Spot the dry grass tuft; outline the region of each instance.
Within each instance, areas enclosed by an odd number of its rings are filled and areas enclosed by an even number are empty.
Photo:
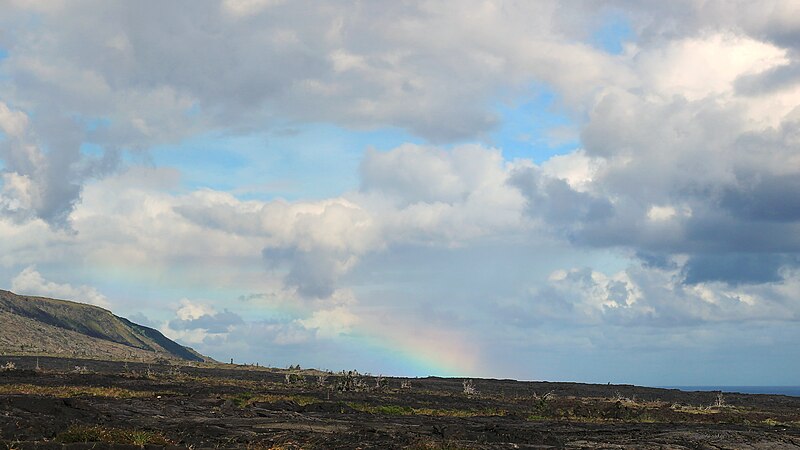
[[[56,441],[62,443],[99,443],[133,445],[141,446],[148,445],[160,445],[165,446],[173,443],[161,434],[157,432],[138,430],[131,430],[99,426],[73,425],[56,437]]]
[[[99,397],[118,398],[122,399],[155,397],[159,395],[176,395],[175,393],[167,392],[137,391],[114,387],[74,386],[41,386],[29,384],[6,384],[0,386],[0,395],[35,395],[57,397],[61,398],[87,396]]]
[[[503,416],[507,415],[507,411],[500,409],[490,408],[475,410],[453,410],[426,408],[418,408],[405,406],[391,405],[381,405],[375,406],[362,403],[347,403],[348,406],[355,410],[372,414],[410,416],[415,415],[439,417],[474,417]]]

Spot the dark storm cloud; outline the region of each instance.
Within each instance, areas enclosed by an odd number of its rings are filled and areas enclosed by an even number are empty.
[[[603,221],[613,215],[613,207],[608,200],[575,190],[564,180],[543,175],[538,168],[522,168],[512,174],[509,180],[510,185],[517,187],[527,200],[527,212],[533,216],[541,217],[549,223],[559,228],[572,229]]]
[[[794,222],[800,220],[800,173],[784,175],[768,175],[754,174],[754,179],[750,182],[744,181],[734,188],[728,189],[723,193],[720,204],[734,215],[745,219],[761,221]]]
[[[738,254],[709,254],[692,256],[683,267],[684,283],[689,284],[694,284],[712,281],[721,281],[732,285],[745,284],[756,284],[782,281],[781,269],[788,267],[797,267],[800,263],[799,255],[783,254],[756,254],[740,253]]]
[[[797,233],[800,227],[800,167],[793,162],[800,149],[797,137],[798,122],[789,116],[776,128],[749,131],[737,106],[722,106],[705,100],[691,101],[676,99],[664,104],[655,104],[625,95],[608,95],[598,106],[594,118],[584,129],[583,140],[588,154],[609,158],[609,164],[595,179],[595,190],[614,199],[613,215],[596,227],[588,221],[579,233],[579,237],[591,245],[631,246],[637,251],[661,253],[734,252],[797,252],[800,248]],[[653,207],[670,207],[673,215],[662,219],[650,216]]]
[[[668,254],[654,252],[644,251],[636,251],[636,257],[646,268],[666,269],[675,268],[676,266],[674,262],[670,258]]]

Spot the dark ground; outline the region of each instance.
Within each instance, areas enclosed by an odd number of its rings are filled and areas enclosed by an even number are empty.
[[[375,377],[330,375],[321,380],[318,372],[269,370],[238,366],[194,367],[50,358],[38,358],[40,370],[35,370],[37,357],[0,357],[0,366],[12,361],[14,368],[0,372],[0,448],[132,448],[146,444],[150,447],[320,449],[693,449],[800,449],[800,398],[770,395],[723,394],[637,387],[625,385],[600,385],[473,379],[476,393],[466,395],[462,379],[425,378],[415,379],[385,378],[380,385]]]

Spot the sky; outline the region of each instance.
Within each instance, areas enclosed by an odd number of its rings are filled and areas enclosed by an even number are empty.
[[[793,0],[668,2],[461,0],[457,1],[199,0],[112,2],[97,0],[0,0],[0,287],[19,293],[89,302],[145,325],[218,360],[414,376],[438,375],[654,385],[800,385],[800,15],[800,3]]]

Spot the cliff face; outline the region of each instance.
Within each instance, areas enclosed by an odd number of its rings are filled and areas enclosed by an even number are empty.
[[[142,360],[171,359],[194,361],[203,361],[208,359],[191,349],[169,339],[157,330],[134,323],[100,307],[68,301],[38,297],[22,296],[0,289],[0,353],[30,353],[60,356],[75,356],[106,359]]]

